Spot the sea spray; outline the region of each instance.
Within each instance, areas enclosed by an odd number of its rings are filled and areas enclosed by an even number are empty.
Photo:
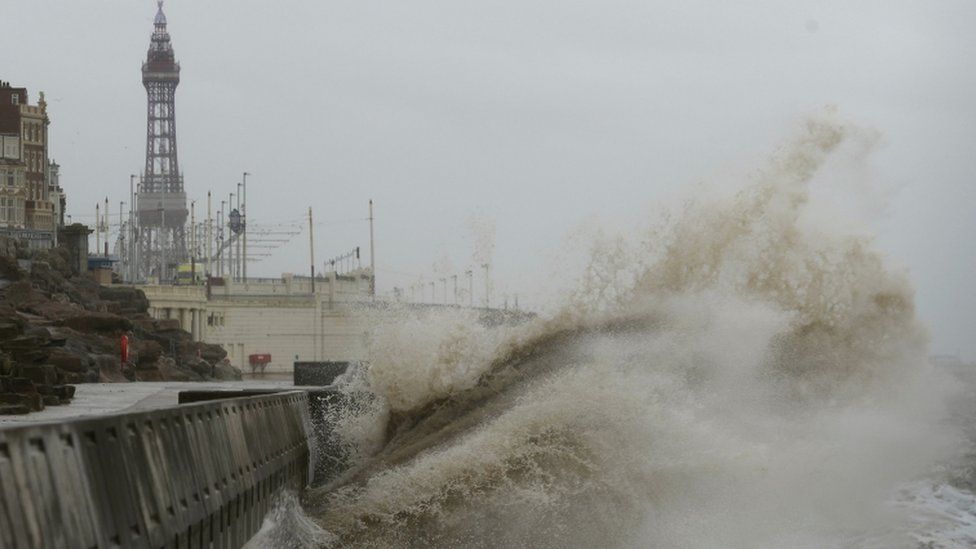
[[[785,147],[732,198],[694,198],[651,238],[629,245],[631,263],[620,264],[621,254],[594,254],[587,281],[559,314],[515,328],[487,328],[465,313],[428,314],[377,329],[369,367],[355,389],[372,395],[367,411],[338,418],[349,442],[369,441],[344,480],[307,494],[306,512],[336,538],[325,545],[375,547],[780,547],[869,546],[905,517],[885,502],[900,483],[919,476],[955,450],[956,433],[942,422],[945,387],[925,363],[925,333],[915,318],[911,287],[903,276],[889,271],[866,237],[841,234],[812,222],[825,216],[810,209],[814,185],[832,156],[868,154],[877,137],[827,114],[806,120],[796,139]],[[884,546],[913,546],[913,537],[884,538]]]

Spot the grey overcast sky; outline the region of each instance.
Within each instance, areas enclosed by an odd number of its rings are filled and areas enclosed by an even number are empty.
[[[188,192],[202,217],[207,189],[226,199],[244,170],[250,171],[249,210],[254,223],[300,223],[309,204],[315,208],[318,261],[367,241],[366,202],[375,198],[380,290],[464,270],[470,263],[478,226],[495,225],[493,262],[498,293],[517,291],[528,304],[550,284],[551,267],[570,234],[589,222],[618,229],[639,226],[663,203],[714,174],[760,165],[805,115],[833,103],[848,120],[881,131],[885,145],[871,161],[877,177],[895,187],[877,224],[878,243],[896,267],[907,269],[915,285],[920,313],[933,332],[933,351],[976,359],[976,256],[973,243],[976,159],[976,3],[972,1],[704,1],[562,0],[374,1],[169,0],[164,7],[183,79],[176,96],[180,155]],[[0,78],[49,96],[53,157],[60,161],[73,219],[91,222],[95,202],[108,196],[115,212],[128,191],[128,175],[140,171],[144,159],[145,95],[139,76],[156,7],[152,0],[0,0]],[[304,233],[249,272],[269,276],[307,270],[307,242]]]

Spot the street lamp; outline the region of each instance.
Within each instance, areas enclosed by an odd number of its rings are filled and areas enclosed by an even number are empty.
[[[485,308],[488,309],[490,308],[490,278],[489,274],[490,264],[486,262],[482,266],[485,271]]]
[[[223,277],[224,275],[224,258],[223,253],[224,231],[224,210],[226,201],[221,201],[221,205],[218,214],[217,222],[219,229],[218,237],[217,254],[220,258],[217,263],[218,267],[218,276]]]
[[[236,241],[235,268],[236,281],[240,279],[242,270],[241,265],[241,247],[240,234]],[[237,208],[239,223],[241,219],[241,191],[242,183],[237,183]]]
[[[130,193],[129,226],[128,255],[128,275],[129,281],[135,283],[137,276],[136,249],[136,240],[135,217],[136,203],[135,180],[138,175],[130,174]]]
[[[232,281],[235,279],[235,266],[233,260],[233,246],[234,240],[232,227],[229,226],[228,235],[229,241],[228,252],[228,275]],[[227,206],[229,210],[227,220],[229,225],[233,211],[235,193],[229,193],[228,206]]]
[[[243,242],[242,269],[242,277],[246,282],[247,276],[247,230],[246,207],[246,189],[247,177],[252,174],[245,171],[242,176],[243,180],[243,199],[241,205],[241,218]]]

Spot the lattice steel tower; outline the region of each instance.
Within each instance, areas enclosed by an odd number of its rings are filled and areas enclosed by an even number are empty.
[[[157,277],[161,283],[171,282],[176,275],[178,265],[187,260],[185,229],[188,214],[182,174],[179,169],[177,151],[175,105],[175,93],[179,80],[180,67],[176,60],[167,29],[167,20],[162,8],[163,1],[159,0],[146,62],[142,66],[142,78],[148,97],[146,153],[145,166],[137,195],[137,211],[138,241],[137,262],[139,269],[138,278]]]

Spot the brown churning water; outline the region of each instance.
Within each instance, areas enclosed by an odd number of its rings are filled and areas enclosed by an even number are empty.
[[[372,394],[369,404],[339,412],[340,434],[354,456],[354,469],[338,481],[310,492],[292,517],[271,525],[288,544],[360,547],[914,547],[936,535],[920,526],[910,510],[893,502],[899,490],[959,455],[960,435],[945,419],[948,385],[926,362],[926,335],[915,316],[912,288],[904,275],[891,271],[868,237],[845,232],[835,223],[817,190],[850,179],[878,141],[876,134],[840,121],[830,112],[806,120],[797,136],[733,195],[699,195],[641,239],[603,243],[589,264],[582,283],[556,315],[517,327],[487,329],[462,312],[402,320],[378,328],[372,345],[370,369],[349,383],[345,390]]]

